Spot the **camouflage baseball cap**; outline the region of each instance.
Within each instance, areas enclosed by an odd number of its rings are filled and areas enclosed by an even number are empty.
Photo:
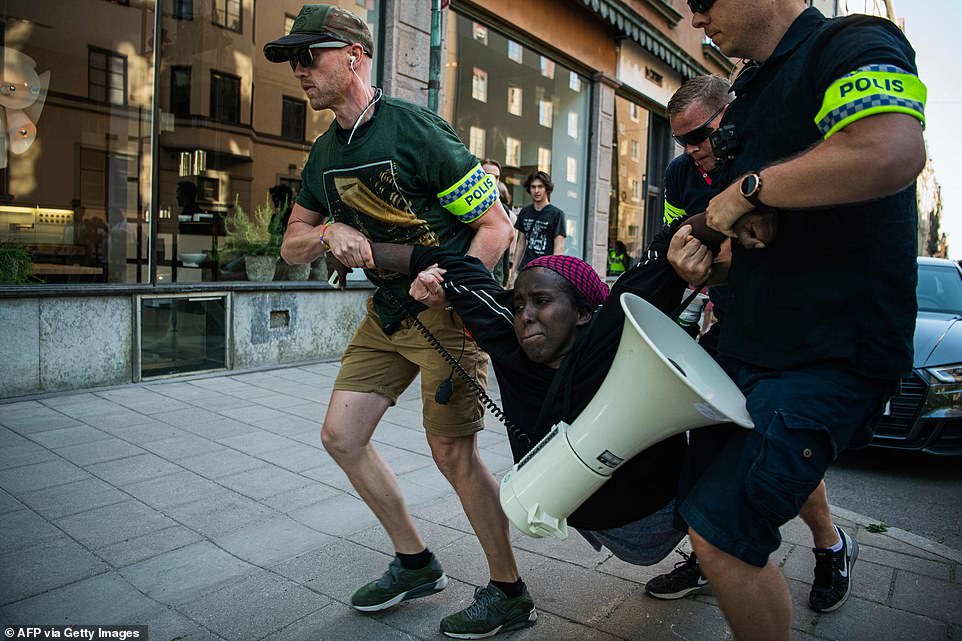
[[[373,38],[365,22],[354,14],[336,5],[320,4],[309,4],[302,7],[293,24],[290,33],[265,45],[264,52],[267,59],[272,62],[285,62],[291,59],[294,51],[305,46],[327,42],[342,42],[346,44],[359,43],[368,56],[373,56]]]

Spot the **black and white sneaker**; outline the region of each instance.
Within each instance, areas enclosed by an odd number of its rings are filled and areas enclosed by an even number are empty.
[[[827,549],[812,548],[816,558],[813,583],[809,599],[809,607],[816,612],[831,612],[841,607],[850,595],[852,584],[852,570],[858,555],[858,543],[836,525],[842,544],[842,549],[837,552]]]
[[[675,551],[685,559],[675,565],[675,569],[668,573],[652,578],[645,586],[646,593],[655,598],[668,600],[682,598],[693,592],[709,586],[709,582],[702,574],[694,552],[689,555],[679,550]]]

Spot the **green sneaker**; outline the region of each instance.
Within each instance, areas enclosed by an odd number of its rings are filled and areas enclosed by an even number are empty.
[[[378,579],[358,589],[351,597],[351,605],[359,611],[372,612],[384,610],[394,606],[403,601],[422,597],[439,592],[446,587],[448,580],[436,558],[432,554],[430,562],[426,567],[415,570],[404,569],[396,556],[390,563],[387,571]]]
[[[468,608],[442,619],[440,626],[441,633],[449,637],[463,639],[477,639],[489,637],[504,632],[516,630],[533,625],[538,620],[532,597],[525,586],[520,597],[509,599],[506,594],[494,585],[489,584],[484,587],[475,588],[474,601]]]

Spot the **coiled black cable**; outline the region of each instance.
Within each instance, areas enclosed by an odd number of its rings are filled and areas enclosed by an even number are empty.
[[[489,412],[505,425],[506,429],[517,439],[523,442],[529,448],[533,445],[531,437],[508,419],[501,408],[487,395],[484,389],[474,377],[470,375],[431,332],[403,302],[386,286],[380,287],[392,302],[403,310],[428,342],[445,360],[462,379],[468,387],[482,402]]]

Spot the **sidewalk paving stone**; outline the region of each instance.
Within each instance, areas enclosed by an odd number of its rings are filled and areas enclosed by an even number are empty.
[[[148,596],[164,604],[175,605],[192,602],[204,594],[214,591],[232,580],[254,573],[258,569],[218,548],[207,540],[142,561],[119,570],[120,575],[134,587]]]
[[[47,408],[43,408],[33,413],[25,413],[21,415],[10,415],[2,418],[2,425],[20,434],[25,435],[41,432],[61,429],[83,425],[78,419],[55,410]]]
[[[82,468],[61,459],[24,465],[0,471],[0,487],[15,496],[19,496],[29,492],[65,484],[75,481],[90,478],[89,474]]]
[[[263,504],[275,510],[286,514],[309,506],[337,495],[341,494],[341,491],[318,482],[312,482],[311,484],[300,487],[268,497],[262,501]]]
[[[107,483],[93,477],[50,488],[39,490],[22,495],[21,501],[47,519],[57,519],[81,512],[129,500],[129,496]]]
[[[225,533],[268,518],[277,513],[272,510],[248,498],[233,492],[225,492],[193,502],[168,508],[166,512],[171,518],[209,538]]]
[[[327,455],[322,449],[299,443],[285,448],[262,453],[257,456],[262,459],[289,471],[300,473],[317,467],[319,462]]]
[[[899,571],[897,574],[893,596],[893,605],[901,609],[930,616],[955,625],[962,625],[962,586],[934,579],[930,577]]]
[[[260,571],[230,583],[215,591],[193,600],[181,609],[185,614],[205,627],[227,639],[259,639],[329,604],[330,600],[322,597],[284,578],[266,571]],[[262,606],[266,603],[272,604],[267,612]]]
[[[31,440],[47,448],[56,448],[110,439],[110,434],[86,425],[77,426],[36,433],[30,436]]]
[[[0,470],[15,468],[37,463],[43,463],[58,460],[57,454],[41,446],[23,439],[25,442],[15,445],[2,446],[2,454],[0,454]]]
[[[144,449],[164,458],[174,461],[185,458],[215,451],[222,450],[221,446],[208,439],[188,433],[183,433],[174,437],[161,440],[151,441],[142,445]]]
[[[87,466],[88,471],[95,476],[113,485],[121,487],[141,481],[169,475],[182,470],[179,466],[147,452],[136,456]]]
[[[5,604],[41,593],[108,571],[110,568],[106,563],[73,540],[65,536],[0,556],[0,565],[3,569],[0,584],[0,604]]]
[[[258,428],[234,419],[224,418],[221,418],[208,422],[182,426],[180,429],[206,439],[213,441],[254,432],[258,431]]]
[[[25,509],[24,508],[24,504],[3,490],[0,490],[0,515]]]
[[[229,492],[225,487],[188,470],[179,470],[167,476],[156,478],[126,486],[125,491],[147,505],[162,511],[172,507],[206,499],[212,499],[217,495]]]
[[[188,641],[368,641],[440,640],[439,620],[472,602],[474,586],[487,582],[489,567],[455,492],[434,464],[421,424],[419,381],[406,391],[374,432],[373,443],[395,471],[416,526],[451,578],[447,590],[373,615],[360,614],[348,605],[352,592],[385,572],[394,544],[320,442],[320,428],[339,363],[327,362],[243,373],[209,374],[0,404],[0,615],[6,623],[148,624],[152,639]],[[870,518],[835,508],[836,522],[859,539],[861,550],[851,598],[839,612],[819,614],[806,608],[813,567],[810,532],[799,518],[782,527],[783,542],[772,558],[787,576],[794,612],[792,641],[962,640],[962,572],[956,551],[907,532],[869,533]],[[512,527],[511,536],[519,568],[535,599],[540,615],[538,625],[504,636],[505,641],[726,640],[732,637],[710,588],[678,601],[659,601],[644,595],[644,583],[682,560],[675,553],[652,567],[633,566],[591,546],[573,531],[567,541],[528,538]],[[483,459],[496,475],[512,465],[504,426],[490,419],[477,438]],[[497,385],[491,385],[491,398],[501,398]]]
[[[178,461],[178,465],[210,479],[215,479],[225,476],[267,465],[265,461],[247,454],[222,446],[218,450],[200,455],[186,458]]]
[[[145,620],[143,624],[147,625],[150,640],[157,638],[163,641],[235,641],[226,639],[205,628],[196,622],[171,607],[161,612],[152,618]]]
[[[237,557],[259,567],[270,567],[330,543],[334,538],[310,528],[284,515],[277,516],[249,525],[213,538],[213,542],[219,547]]]
[[[261,404],[255,404],[250,406],[221,410],[221,414],[230,418],[254,424],[255,421],[261,421],[276,422],[285,418],[284,412]],[[267,397],[253,397],[256,403]],[[270,398],[277,398],[275,392],[270,392]]]
[[[114,437],[109,437],[104,440],[59,448],[55,449],[56,454],[77,465],[84,467],[103,462],[129,458],[145,452],[141,448]]]
[[[292,472],[266,465],[261,467],[231,475],[218,478],[217,483],[249,498],[259,500],[314,483],[312,479]]]
[[[952,563],[947,560],[936,561],[912,555],[895,553],[889,550],[867,545],[859,545],[859,559],[881,564],[918,574],[924,575],[943,580],[948,581],[950,577]]]
[[[127,425],[143,423],[150,418],[149,416],[120,406],[113,405],[113,406],[100,413],[94,414],[86,414],[77,418],[84,423],[106,431],[107,428],[121,428]]]
[[[136,423],[125,424],[120,426],[100,426],[100,430],[128,442],[138,445],[142,445],[150,442],[172,438],[188,433],[182,430],[163,422],[147,417]]]
[[[93,509],[56,520],[54,523],[65,532],[90,549],[95,549],[158,530],[163,530],[176,524],[171,519],[150,507],[134,499]]]
[[[319,631],[323,631],[323,641],[416,641],[416,637],[390,626],[388,622],[382,622],[371,617],[362,615],[348,606],[338,603],[332,603],[319,610],[293,623],[264,639],[264,641],[319,641]]]
[[[242,452],[256,456],[263,453],[286,448],[296,445],[297,441],[278,435],[262,429],[217,440],[220,444]]]
[[[7,554],[28,547],[46,543],[61,538],[65,534],[58,528],[30,510],[23,509],[4,515],[0,522],[0,554]]]
[[[179,524],[165,529],[155,530],[141,536],[129,538],[111,545],[96,549],[96,554],[116,568],[120,568],[137,563],[162,554],[174,551],[205,539],[198,533]]]
[[[193,407],[161,412],[152,415],[152,418],[180,428],[184,428],[188,426],[202,424],[213,421],[220,420],[226,417],[217,412],[203,407]]]
[[[377,519],[363,501],[351,495],[341,493],[330,498],[291,512],[290,517],[314,529],[334,536],[345,537],[368,528],[377,523]]]
[[[45,624],[56,625],[76,624],[82,622],[99,625],[133,625],[158,615],[167,608],[151,599],[116,572],[108,572],[5,606],[2,610],[4,623],[27,625]]]

